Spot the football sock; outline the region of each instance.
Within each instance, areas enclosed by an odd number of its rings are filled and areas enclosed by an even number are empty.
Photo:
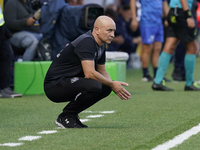
[[[196,56],[193,54],[186,54],[184,60],[185,69],[186,75],[186,86],[190,86],[192,84],[193,80],[193,76],[195,64]]]
[[[157,70],[157,66],[155,69],[154,67],[154,78],[155,78]]]
[[[165,73],[170,61],[171,55],[165,52],[162,52],[159,59],[157,73],[156,71],[156,76],[154,81],[156,84],[160,84],[164,77]]]
[[[143,75],[144,77],[149,75],[149,73],[148,68],[142,68],[143,70]]]

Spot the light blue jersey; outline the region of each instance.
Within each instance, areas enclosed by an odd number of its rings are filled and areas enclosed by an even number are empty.
[[[169,6],[172,8],[175,8],[177,5],[178,8],[182,8],[182,6],[180,0],[170,0]],[[191,9],[192,7],[193,0],[187,0],[189,8]]]
[[[142,0],[138,1],[141,3],[141,8],[142,12],[141,13],[141,17],[140,24],[145,25],[151,26],[157,24],[161,24],[162,22],[163,5],[163,1],[167,1],[165,0]]]

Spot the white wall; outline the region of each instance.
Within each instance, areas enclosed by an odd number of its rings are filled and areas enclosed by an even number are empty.
[[[100,5],[104,7],[110,4],[116,3],[117,0],[83,0],[84,2],[84,4],[95,3]]]
[[[93,3],[98,4],[102,6],[103,6],[104,0],[84,0],[84,4],[86,4]]]

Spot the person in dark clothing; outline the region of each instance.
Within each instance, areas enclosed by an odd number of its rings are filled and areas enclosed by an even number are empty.
[[[11,31],[12,35],[11,39],[10,40],[12,45],[18,48],[18,49],[22,49],[23,57],[23,61],[30,61],[35,59],[36,57],[37,51],[37,47],[39,42],[42,38],[43,36],[40,30],[40,28],[39,21],[37,20],[33,17],[36,11],[32,9],[30,1],[24,0],[8,0],[5,5],[4,11],[4,15],[7,27]],[[12,9],[12,13],[10,12]]]
[[[64,102],[69,102],[65,107],[55,122],[59,127],[64,128],[84,128],[88,126],[82,124],[78,117],[79,113],[93,105],[100,100],[108,96],[112,90],[123,100],[127,100],[130,99],[131,95],[123,86],[128,86],[128,84],[124,82],[116,81],[112,81],[109,75],[105,69],[105,44],[109,44],[114,37],[114,33],[116,29],[115,23],[110,17],[104,16],[99,16],[96,20],[94,24],[93,30],[81,35],[76,39],[70,43],[62,50],[57,54],[57,58],[54,59],[47,72],[44,82],[44,90],[48,98],[52,101],[57,103]]]
[[[13,60],[13,53],[9,39],[11,36],[11,35],[5,24],[5,23],[2,11],[0,5],[0,98],[9,98],[20,97],[23,95],[13,92],[9,86],[11,77],[11,68]]]
[[[173,80],[178,81],[185,81],[185,71],[184,62],[184,58],[186,53],[186,49],[184,45],[184,43],[180,42],[179,42],[176,48],[174,56],[175,57],[174,60],[174,69],[172,75]]]

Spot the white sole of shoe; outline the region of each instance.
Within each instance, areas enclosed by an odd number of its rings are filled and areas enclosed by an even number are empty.
[[[67,129],[60,123],[56,121],[58,120],[55,120],[55,124],[62,128],[63,129]]]

